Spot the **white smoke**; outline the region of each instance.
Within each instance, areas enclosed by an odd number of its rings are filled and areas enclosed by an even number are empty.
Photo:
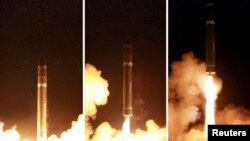
[[[85,82],[86,84],[84,88],[84,107],[85,115],[92,118],[95,118],[97,111],[97,106],[104,105],[107,103],[107,99],[109,95],[108,87],[108,83],[107,80],[103,79],[101,76],[101,71],[97,70],[93,65],[87,64],[86,63],[85,72]]]
[[[182,56],[182,61],[178,61],[174,62],[171,66],[171,74],[169,77],[169,122],[168,120],[169,126],[169,137],[170,141],[176,141],[176,139],[179,135],[184,133],[187,130],[190,123],[194,122],[200,118],[199,108],[202,103],[201,98],[201,94],[203,90],[204,82],[206,78],[205,64],[200,62],[198,59],[195,59],[193,53],[187,53]]]
[[[230,105],[225,106],[223,110],[217,112],[216,117],[217,117],[216,122],[219,124],[250,124],[250,111],[241,106],[238,106],[238,107],[233,104],[228,104]]]
[[[0,141],[19,141],[20,137],[20,136],[16,129],[16,126],[15,126],[10,129],[5,130],[5,131],[3,130],[4,124],[3,122],[0,122]]]
[[[60,137],[57,137],[56,135],[52,135],[46,140],[51,141],[83,141],[84,139],[84,133],[83,135],[84,127],[84,119],[82,113],[80,116],[79,114],[77,121],[73,121],[71,125],[72,125],[71,128],[61,133]]]

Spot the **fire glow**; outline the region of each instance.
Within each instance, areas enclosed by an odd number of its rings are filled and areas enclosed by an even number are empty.
[[[123,141],[130,141],[130,118],[128,117],[126,117],[122,127],[122,131]]]
[[[207,133],[207,127],[208,125],[212,125],[215,124],[215,117],[216,105],[215,101],[216,103],[217,93],[217,87],[214,81],[214,79],[212,75],[208,75],[207,79],[206,79],[204,88],[205,92],[206,101],[205,108],[205,133]]]

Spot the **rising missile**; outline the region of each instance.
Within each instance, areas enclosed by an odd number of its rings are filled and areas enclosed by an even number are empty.
[[[47,139],[47,67],[45,62],[45,58],[43,57],[41,57],[39,61],[38,69],[38,73],[37,98],[37,141],[46,141]]]
[[[132,70],[133,62],[132,49],[132,45],[126,44],[124,46],[123,64],[123,116],[126,117],[131,117],[133,115],[132,108]]]
[[[214,3],[212,2],[208,2],[206,6],[207,12],[206,10],[207,15],[206,24],[206,72],[210,75],[216,74],[215,73],[215,28],[214,11]]]

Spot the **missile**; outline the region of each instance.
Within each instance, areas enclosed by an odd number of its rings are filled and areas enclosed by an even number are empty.
[[[208,2],[206,6],[207,10],[206,29],[206,72],[211,75],[215,74],[215,23],[213,11],[214,11],[214,3],[210,2]]]
[[[46,141],[47,139],[47,67],[45,62],[45,58],[43,57],[41,57],[39,61],[38,70],[38,77],[37,94],[37,141]]]
[[[123,116],[126,117],[131,117],[133,115],[132,108],[132,75],[133,58],[132,53],[132,45],[128,44],[125,44],[124,47],[123,64]]]

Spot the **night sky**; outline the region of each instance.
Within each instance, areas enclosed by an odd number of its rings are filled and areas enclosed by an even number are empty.
[[[36,121],[37,79],[37,67],[40,56],[45,56],[47,61],[48,73],[48,114],[49,134],[58,134],[71,127],[71,121],[76,120],[78,115],[82,113],[82,0],[28,0],[24,1],[12,0],[0,0],[0,7],[0,80],[0,121],[5,123],[5,129],[17,124],[17,130],[21,133],[21,137],[25,137],[33,139],[36,137]]]
[[[102,122],[107,121],[114,127],[121,130],[123,120],[122,109],[122,66],[123,44],[128,43],[132,44],[134,46],[133,51],[133,75],[134,83],[133,88],[134,100],[134,115],[132,121],[132,128],[145,128],[145,121],[149,119],[154,119],[159,126],[164,127],[166,124],[166,58],[166,7],[165,0],[94,0],[86,1],[86,48],[85,52],[86,62],[95,65],[98,69],[102,71],[102,75],[109,83],[110,96],[108,98],[108,104],[98,108],[98,111],[96,120],[92,122],[95,127]]]
[[[250,77],[249,72],[250,66],[249,59],[249,48],[250,44],[249,39],[249,16],[250,11],[249,6],[250,4],[248,0],[243,0],[239,1],[235,0],[227,0],[223,1],[215,0],[215,19],[216,23],[215,28],[216,36],[215,34],[216,42],[216,72],[223,82],[223,87],[220,95],[217,101],[218,107],[219,110],[229,103],[233,103],[237,105],[242,105],[250,110],[250,106],[249,101],[250,97],[249,90],[249,83]],[[176,60],[180,60],[181,55],[190,51],[194,52],[195,56],[205,62],[205,8],[206,0],[169,0],[169,64]]]

